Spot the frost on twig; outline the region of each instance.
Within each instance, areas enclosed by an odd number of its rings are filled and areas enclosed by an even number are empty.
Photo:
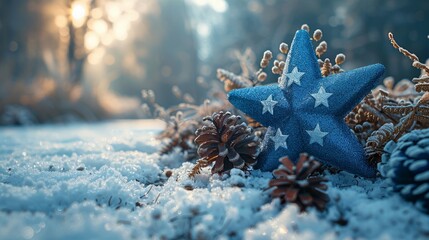
[[[384,86],[379,86],[373,93],[369,95],[346,117],[346,121],[354,131],[359,140],[365,144],[365,149],[371,163],[375,163],[379,162],[385,145],[391,140],[397,141],[403,135],[415,129],[429,128],[429,69],[428,65],[421,63],[415,54],[400,46],[394,38],[392,33],[388,33],[388,37],[393,47],[407,57],[413,62],[412,66],[422,70],[421,76],[410,81],[406,80],[401,81],[395,85],[393,78],[386,78],[384,82]],[[366,131],[362,128],[366,124]]]

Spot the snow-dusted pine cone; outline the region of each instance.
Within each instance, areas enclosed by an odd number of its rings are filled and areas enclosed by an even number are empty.
[[[398,191],[403,198],[409,201],[415,202],[417,207],[422,210],[429,213],[429,129],[425,129],[423,130],[415,130],[405,135],[399,139],[397,143],[392,141],[387,144],[385,148],[385,153],[382,158],[382,162],[378,166],[380,173],[384,176],[390,179],[393,185],[393,190]]]
[[[280,162],[282,163],[279,168],[273,171],[273,173],[276,178],[269,181],[269,187],[275,187],[272,193],[272,198],[280,198],[282,203],[289,202],[295,203],[299,206],[301,211],[305,211],[308,206],[314,206],[319,210],[323,210],[329,200],[328,195],[323,191],[327,189],[327,185],[322,183],[328,180],[320,176],[314,176],[313,173],[319,168],[321,164],[310,157],[306,153],[302,153],[296,165],[287,157],[280,158]]]
[[[242,122],[240,116],[233,115],[229,112],[220,111],[204,118],[205,125],[196,131],[196,135],[195,142],[198,146],[198,154],[201,158],[198,162],[191,175],[198,173],[201,168],[209,165],[214,162],[215,163],[212,169],[212,173],[220,173],[235,168],[243,169],[256,163],[256,158],[259,152],[260,138],[255,135],[252,129]]]

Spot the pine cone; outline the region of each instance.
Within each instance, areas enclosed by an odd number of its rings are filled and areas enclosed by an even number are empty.
[[[212,174],[225,172],[233,168],[243,169],[256,163],[256,158],[259,152],[260,139],[254,133],[252,129],[242,122],[240,116],[233,115],[229,112],[222,112],[214,113],[210,116],[203,119],[207,124],[196,131],[196,135],[195,142],[198,146],[198,154],[201,158],[190,175],[198,173],[200,169],[214,162],[215,163],[212,169]]]
[[[272,193],[272,198],[280,198],[282,203],[289,202],[295,203],[300,207],[301,213],[309,206],[314,206],[319,210],[323,210],[329,200],[328,195],[323,191],[327,189],[327,185],[322,183],[328,180],[320,176],[314,176],[314,172],[322,165],[312,157],[309,157],[307,153],[302,153],[295,167],[293,163],[288,157],[284,157],[279,160],[282,164],[279,168],[273,171],[273,173],[276,178],[269,181],[269,187],[275,187]]]
[[[390,141],[384,149],[386,153],[382,157],[382,162],[377,166],[381,174],[389,179],[393,185],[393,190],[399,192],[404,199],[415,203],[418,208],[425,212],[429,213],[429,129],[425,129],[423,130],[415,130],[405,135],[399,139],[397,143]]]

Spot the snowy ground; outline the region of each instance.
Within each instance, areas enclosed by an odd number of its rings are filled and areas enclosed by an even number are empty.
[[[194,164],[185,162],[180,153],[160,157],[156,152],[161,143],[154,138],[161,126],[153,121],[138,121],[95,124],[80,124],[69,126],[43,126],[19,128],[0,128],[0,239],[336,239],[429,239],[429,216],[421,213],[409,203],[403,201],[399,196],[388,191],[389,184],[384,180],[367,180],[344,173],[327,176],[330,180],[328,193],[331,201],[326,212],[320,213],[312,209],[307,213],[300,215],[294,205],[281,206],[278,201],[271,201],[266,186],[272,174],[255,171],[246,176],[242,171],[232,171],[230,175],[210,176],[208,168],[193,181],[186,176]],[[169,168],[174,174],[169,178],[164,175]]]

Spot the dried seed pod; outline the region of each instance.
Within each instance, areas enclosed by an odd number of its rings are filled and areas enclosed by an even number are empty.
[[[260,67],[262,68],[266,68],[268,65],[269,64],[269,60],[265,59],[262,59],[260,63]]]
[[[322,31],[320,29],[316,29],[313,34],[313,39],[316,41],[320,41],[323,35]]]
[[[326,54],[327,49],[327,45],[326,41],[322,41],[316,48],[316,55],[320,58],[325,52]]]
[[[301,27],[301,29],[306,31],[309,32],[310,32],[310,29],[308,25],[307,24],[303,24]]]
[[[285,62],[284,61],[280,61],[279,66],[278,66],[281,71],[283,71],[283,70],[285,66]]]
[[[284,54],[287,54],[289,49],[288,44],[287,44],[283,42],[282,42],[279,47],[280,52]]]
[[[258,76],[258,81],[262,82],[266,80],[267,76],[268,75],[264,72],[261,72]]]
[[[335,63],[339,65],[342,65],[340,64],[344,63],[346,57],[345,56],[343,53],[339,53],[341,54],[337,54],[335,59]]]
[[[263,59],[265,59],[269,61],[272,59],[272,52],[268,50],[266,50],[263,55]]]
[[[331,69],[332,65],[329,59],[327,57],[324,61],[324,63],[321,70],[322,74],[322,75],[326,77],[327,76],[331,73]]]
[[[272,69],[272,73],[277,74],[281,74],[282,73],[279,67],[275,66],[273,66]]]

